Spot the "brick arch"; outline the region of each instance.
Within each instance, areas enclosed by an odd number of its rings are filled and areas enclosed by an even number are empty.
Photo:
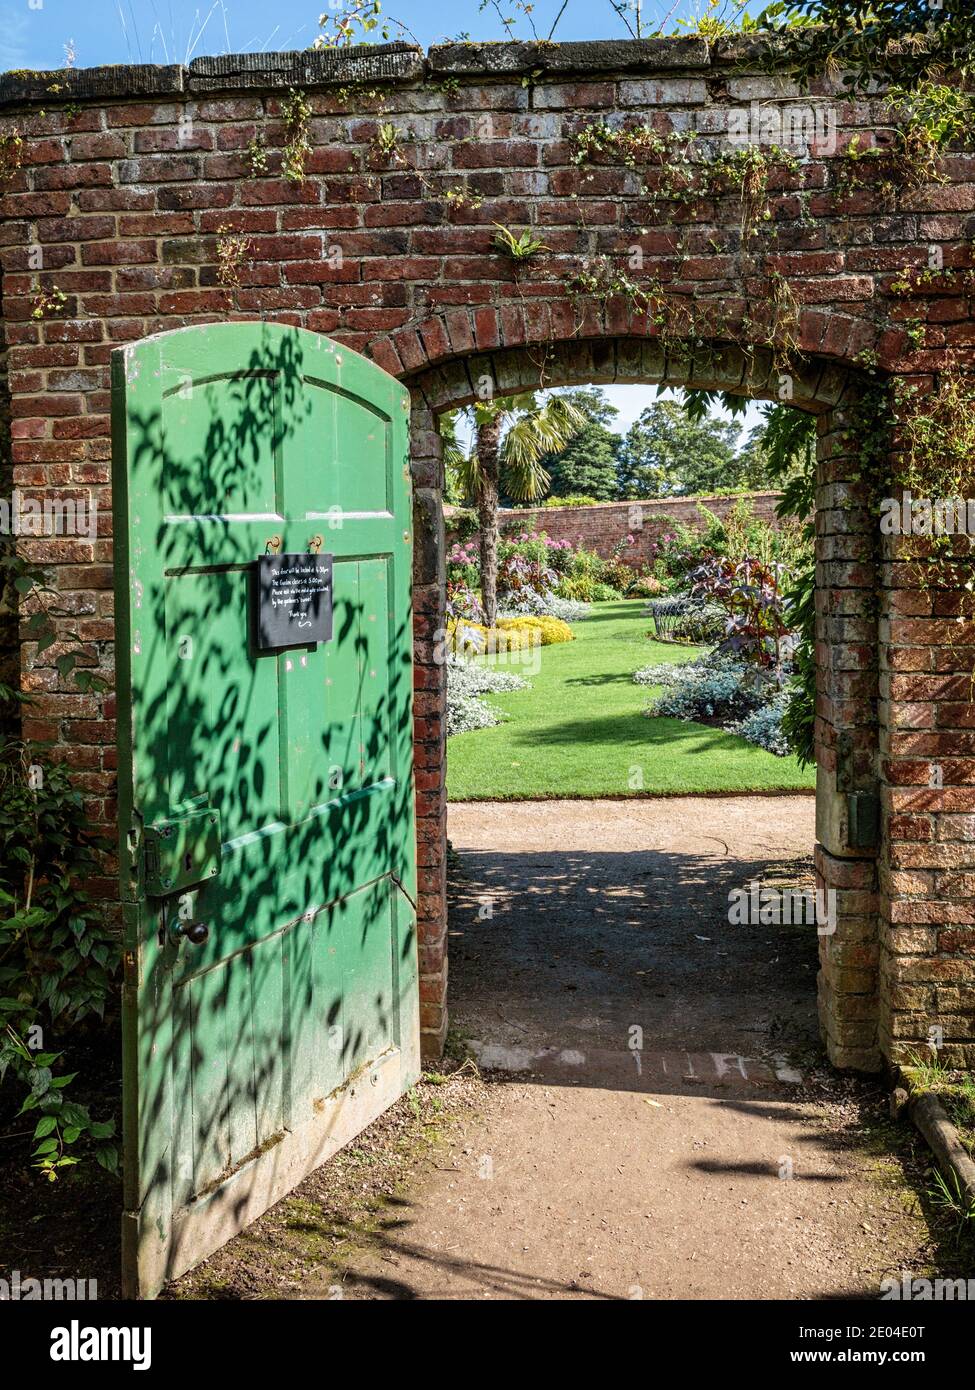
[[[701,345],[692,352],[636,337],[574,338],[447,357],[406,378],[413,396],[412,443],[416,523],[414,618],[416,673],[416,755],[420,869],[419,942],[421,968],[421,1023],[426,1053],[438,1056],[447,1028],[446,792],[445,671],[437,656],[445,623],[443,472],[437,415],[476,399],[485,376],[499,396],[550,386],[626,383],[722,389],[761,399],[779,399],[787,382],[791,405],[817,416],[817,606],[820,612],[817,651],[817,839],[815,861],[818,886],[837,891],[837,932],[821,938],[819,996],[822,1032],[834,1064],[870,1071],[880,1066],[878,862],[881,846],[851,843],[849,794],[874,794],[880,763],[877,724],[879,633],[873,599],[877,584],[877,557],[872,554],[875,525],[865,500],[840,512],[836,507],[836,490],[850,487],[858,471],[847,436],[848,413],[863,392],[864,378],[856,368],[826,357],[804,358],[785,373],[766,348],[750,352],[730,344]],[[841,630],[850,619],[865,624],[855,661]]]
[[[587,370],[612,371],[615,380],[646,380],[645,363],[688,386],[696,381],[723,382],[750,394],[776,396],[772,383],[777,375],[770,348],[750,347],[746,352],[735,344],[749,342],[749,324],[741,320],[736,338],[714,337],[706,354],[697,349],[697,371],[688,365],[689,343],[696,333],[667,347],[645,316],[617,296],[580,306],[555,288],[550,295],[525,303],[506,303],[500,309],[460,307],[430,315],[415,326],[369,342],[367,352],[391,374],[409,381],[422,376],[434,391],[432,371],[456,369],[458,361],[485,354],[514,365],[513,351],[522,349],[527,360],[525,379],[544,377],[547,353],[558,353],[559,370],[571,372],[575,356]],[[873,360],[881,370],[889,370],[891,345],[870,321],[835,310],[799,309],[792,370],[805,395],[801,408],[813,409],[820,396],[828,401],[831,388],[825,373],[832,365],[841,373],[861,360]],[[450,389],[463,385],[452,378]]]
[[[863,390],[866,379],[854,363],[819,354],[797,357],[786,366],[777,363],[768,348],[745,349],[728,342],[703,343],[690,348],[684,342],[668,346],[645,336],[609,335],[596,339],[572,335],[477,351],[472,348],[448,353],[417,372],[399,374],[413,391],[413,408],[437,413],[477,399],[480,377],[489,375],[497,394],[511,394],[515,391],[588,384],[656,384],[725,390],[755,399],[783,401],[801,410],[819,414],[853,400]]]

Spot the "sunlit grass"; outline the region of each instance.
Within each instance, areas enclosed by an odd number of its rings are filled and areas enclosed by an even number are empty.
[[[589,619],[572,625],[576,641],[541,649],[541,669],[533,674],[517,666],[505,667],[530,677],[532,689],[487,697],[488,702],[509,714],[507,722],[490,729],[455,735],[448,742],[448,793],[451,800],[622,797],[663,794],[801,790],[815,787],[815,768],[800,769],[794,757],[780,758],[721,730],[668,718],[645,718],[651,691],[631,681],[634,670],[652,663],[687,661],[696,651],[647,639],[652,620],[643,615],[643,600],[596,604]]]

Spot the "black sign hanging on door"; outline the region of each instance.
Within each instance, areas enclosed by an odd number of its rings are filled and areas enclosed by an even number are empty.
[[[304,552],[262,556],[257,560],[256,581],[256,645],[260,650],[312,644],[332,640],[333,575],[333,555]]]

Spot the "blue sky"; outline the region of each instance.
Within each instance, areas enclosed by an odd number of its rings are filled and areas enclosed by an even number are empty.
[[[621,385],[603,387],[606,397],[619,413],[608,427],[623,436],[645,408],[658,398],[657,386]],[[745,415],[734,417],[741,431],[738,443],[743,443],[749,430],[761,421],[760,403],[754,402],[748,404]],[[710,411],[716,418],[727,420],[731,417],[716,405]],[[676,395],[671,391],[664,391],[664,398],[675,399]]]
[[[193,56],[240,52],[309,47],[319,31],[318,16],[329,9],[329,0],[237,0],[88,0],[80,6],[75,0],[0,0],[0,68],[61,68],[66,62],[66,45],[73,45],[76,67],[132,62],[182,62]],[[387,0],[383,10],[404,23],[424,46],[449,38],[497,39],[505,35],[501,17],[515,17],[514,36],[531,38],[530,20],[508,0],[489,0],[481,11],[478,0],[467,0],[461,5],[432,0]],[[568,0],[555,34],[561,40],[626,37],[627,29],[611,0]],[[665,28],[671,32],[679,19],[707,12],[709,0],[643,0],[644,29],[651,29],[671,14]],[[547,36],[563,0],[538,0],[530,16],[540,37]],[[734,10],[734,0],[718,0],[718,12]]]

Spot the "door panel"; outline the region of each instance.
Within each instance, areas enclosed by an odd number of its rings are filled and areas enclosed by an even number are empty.
[[[419,1068],[412,765],[410,572],[411,537],[406,396],[399,384],[372,364],[317,335],[275,325],[234,323],[166,333],[113,354],[113,401],[122,893],[126,920],[125,1051],[125,1276],[128,1293],[146,1295],[205,1256],[349,1139],[417,1078]],[[261,554],[317,551],[333,555],[333,635],[330,641],[261,652],[255,647],[255,562]],[[184,934],[189,922],[206,924],[205,940]],[[194,830],[206,820],[212,844]]]

